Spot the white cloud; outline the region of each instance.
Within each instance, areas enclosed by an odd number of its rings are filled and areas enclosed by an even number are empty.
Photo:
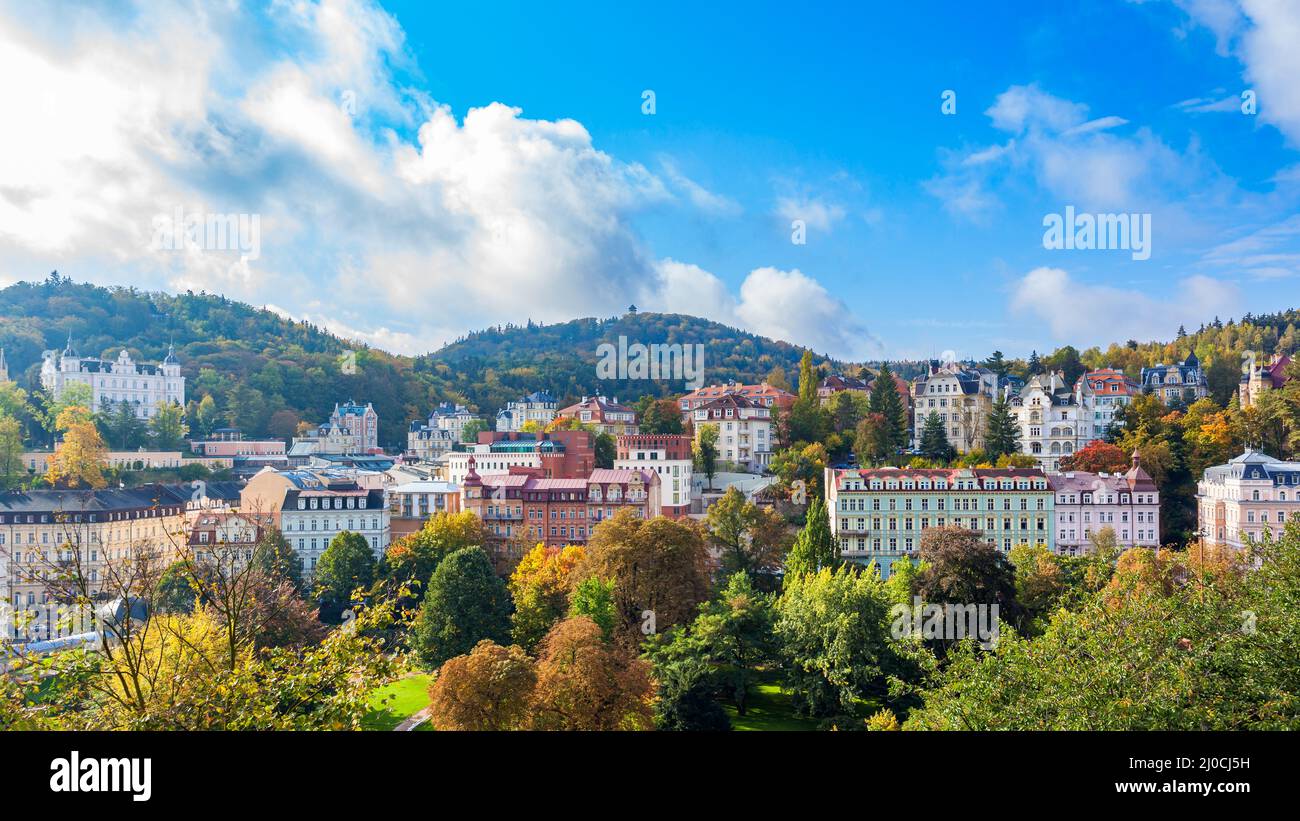
[[[1194,326],[1216,315],[1233,315],[1242,300],[1239,289],[1231,283],[1203,276],[1186,277],[1156,297],[1137,290],[1080,282],[1060,268],[1040,267],[1029,272],[1012,287],[1010,310],[1017,315],[1029,315],[1046,324],[1055,340],[1078,345],[1102,344],[1119,339],[1138,339],[1169,338],[1179,325]]]
[[[491,102],[458,116],[422,93],[398,22],[369,0],[274,3],[264,10],[233,4],[127,8],[89,3],[74,16],[42,5],[0,15],[0,89],[9,115],[0,131],[0,260],[17,275],[32,279],[56,268],[75,278],[156,288],[208,290],[279,309],[355,338],[408,353],[431,349],[468,330],[505,321],[555,321],[619,311],[657,286],[664,304],[694,314],[727,309],[736,320],[789,333],[791,342],[832,343],[835,333],[814,324],[776,323],[763,312],[758,294],[733,296],[716,276],[692,286],[687,263],[657,261],[631,223],[638,210],[682,197],[696,209],[722,215],[738,213],[741,206],[690,179],[669,160],[661,176],[598,149],[581,122],[530,119],[518,108]],[[243,259],[237,251],[192,248],[182,252],[151,249],[153,217],[178,209],[213,214],[255,214],[261,219],[260,257]],[[798,273],[784,291],[824,319],[834,302],[814,280]],[[844,214],[837,206],[812,201],[804,218],[827,229]]]
[[[1285,0],[1177,0],[1177,4],[1191,19],[1215,33],[1220,54],[1234,53],[1244,65],[1244,78],[1257,93],[1258,109],[1255,116],[1279,129],[1293,145],[1300,145],[1300,52],[1295,45],[1300,42],[1300,3]],[[1239,110],[1240,101],[1238,97],[1234,109],[1227,108],[1228,100],[1222,100],[1223,110]]]
[[[797,269],[784,271],[769,267],[755,269],[748,274],[741,284],[738,297],[733,296],[717,276],[697,266],[669,259],[658,263],[656,285],[644,293],[639,305],[657,311],[702,315],[762,335],[810,347],[837,357],[860,359],[881,354],[882,346],[851,313],[843,301],[830,293],[818,282]]]
[[[782,196],[777,199],[776,213],[788,221],[802,220],[807,227],[824,232],[830,232],[834,224],[844,217],[845,209],[838,204],[816,197],[802,197]]]
[[[1114,133],[1129,121],[1114,114],[1090,119],[1088,106],[1054,96],[1032,84],[1013,86],[1002,92],[985,112],[995,127],[1011,135],[1007,142],[955,151],[940,151],[944,171],[923,185],[952,213],[977,223],[987,222],[990,213],[1002,207],[1001,192],[1031,179],[1038,189],[1060,202],[1088,210],[1149,211],[1172,193],[1194,187],[1205,176],[1194,153],[1178,154],[1145,127],[1128,134]]]

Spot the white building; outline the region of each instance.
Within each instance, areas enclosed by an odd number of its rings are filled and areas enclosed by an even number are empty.
[[[1206,543],[1241,548],[1246,545],[1247,537],[1259,541],[1268,530],[1276,537],[1290,518],[1300,512],[1300,462],[1284,462],[1258,451],[1248,449],[1241,455],[1234,458],[1227,464],[1207,468],[1198,484],[1198,533]]]
[[[92,410],[97,410],[107,403],[115,406],[123,402],[130,404],[139,418],[148,419],[155,414],[159,403],[185,404],[185,382],[172,345],[161,363],[155,365],[135,362],[124,348],[114,361],[80,356],[74,351],[70,335],[68,345],[61,354],[45,351],[41,372],[41,385],[55,400],[60,399],[69,385],[80,383],[90,387],[92,396]]]
[[[520,432],[528,422],[536,423],[538,429],[544,429],[558,414],[558,401],[545,391],[538,391],[516,400],[508,402],[506,407],[498,412],[495,429],[499,432]]]
[[[717,460],[730,463],[758,472],[770,463],[772,444],[772,425],[770,408],[737,394],[726,394],[694,409],[691,416],[697,441],[704,428],[710,426],[717,428]]]
[[[617,437],[614,469],[647,470],[659,474],[662,514],[670,517],[681,518],[689,514],[691,508],[693,459],[691,437],[686,435],[654,434],[634,434]]]
[[[1050,478],[1056,497],[1056,552],[1066,555],[1083,555],[1091,548],[1090,538],[1109,526],[1113,531],[1120,547],[1158,547],[1160,543],[1160,517],[1159,494],[1153,479],[1141,468],[1138,454],[1134,451],[1131,470],[1124,474],[1098,474],[1082,472],[1067,472]]]
[[[1022,452],[1034,457],[1045,472],[1056,473],[1061,458],[1072,455],[1095,439],[1092,408],[1088,405],[1092,395],[1082,393],[1082,380],[1073,391],[1066,383],[1062,373],[1033,375],[1011,402],[1012,408],[1018,419],[1021,434],[1020,443]]]
[[[382,474],[375,474],[377,481],[359,481],[358,476],[346,471],[320,470],[293,470],[280,472],[267,467],[251,479],[241,492],[240,513],[262,524],[277,527],[302,560],[304,577],[312,577],[321,556],[334,537],[347,530],[363,536],[378,560],[390,542],[390,512],[385,502],[385,493],[378,485],[382,484]]]
[[[971,367],[958,362],[941,363],[937,360],[932,360],[926,375],[916,380],[912,386],[913,412],[913,426],[912,441],[920,444],[926,419],[934,412],[944,424],[949,445],[962,452],[983,448],[987,417],[995,398],[1015,391],[1019,386],[1018,381],[984,368]]]

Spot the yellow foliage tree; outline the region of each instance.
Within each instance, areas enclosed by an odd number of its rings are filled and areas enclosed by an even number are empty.
[[[49,465],[45,479],[53,486],[63,488],[104,488],[107,483],[103,473],[106,466],[106,447],[87,410],[79,406],[71,406],[58,413],[55,425],[56,429],[63,432],[63,440],[50,458]]]

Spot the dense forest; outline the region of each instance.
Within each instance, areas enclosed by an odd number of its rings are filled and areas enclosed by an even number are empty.
[[[437,401],[457,401],[484,415],[492,415],[510,399],[544,388],[563,402],[598,393],[632,402],[645,395],[666,396],[687,391],[684,380],[601,379],[597,373],[598,345],[626,338],[628,343],[702,345],[705,383],[773,381],[795,390],[803,348],[691,316],[630,311],[618,317],[577,319],[557,324],[506,325],[475,332],[435,352],[414,358],[395,355],[332,334],[321,328],[213,294],[189,292],[175,295],[78,283],[55,272],[41,282],[19,282],[0,291],[0,339],[13,379],[29,392],[38,390],[42,351],[63,349],[70,335],[80,355],[113,357],[124,347],[139,361],[156,362],[173,342],[186,376],[191,425],[198,402],[211,395],[218,422],[237,425],[252,435],[291,436],[299,422],[324,422],[337,401],[373,402],[381,419],[380,443],[400,447],[409,421],[424,416]],[[1135,378],[1143,366],[1180,360],[1195,351],[1207,370],[1214,399],[1223,407],[1235,392],[1243,353],[1294,353],[1300,310],[1222,321],[1217,318],[1170,341],[1126,341],[1080,351],[1070,345],[1026,359],[1005,359],[997,352],[981,364],[1021,376],[1051,368],[1063,370],[1071,380],[1088,368],[1116,366]],[[862,366],[813,355],[817,375],[840,370],[860,375]],[[924,373],[924,362],[891,362],[892,371],[907,379]]]
[[[195,425],[197,404],[207,395],[214,399],[217,422],[236,425],[251,435],[291,436],[300,422],[325,422],[336,401],[372,402],[380,417],[380,444],[402,447],[408,421],[424,417],[437,402],[455,401],[487,416],[522,395],[542,388],[564,401],[599,393],[630,401],[646,394],[665,396],[683,391],[685,381],[601,380],[596,371],[598,345],[626,337],[629,343],[703,344],[704,377],[708,382],[761,381],[777,368],[793,374],[804,349],[694,317],[634,312],[606,320],[586,318],[554,325],[505,326],[476,332],[431,354],[414,358],[391,354],[332,334],[322,328],[212,294],[189,292],[175,295],[78,283],[55,272],[42,282],[19,282],[0,291],[0,340],[13,380],[30,393],[37,392],[43,350],[63,350],[70,336],[79,355],[114,358],[123,347],[139,362],[158,362],[173,342],[187,382],[190,426]],[[839,365],[819,356],[818,362],[832,368]]]

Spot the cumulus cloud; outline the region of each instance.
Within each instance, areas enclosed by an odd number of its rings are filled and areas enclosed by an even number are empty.
[[[854,316],[843,301],[826,290],[820,283],[796,269],[786,271],[765,267],[752,270],[741,283],[738,296],[733,296],[716,275],[695,265],[668,259],[659,263],[654,287],[646,291],[639,305],[665,312],[698,314],[766,336],[811,347],[819,351],[851,359],[861,359],[882,354],[882,345]]]
[[[1192,179],[1201,177],[1193,157],[1178,154],[1147,128],[1138,128],[1131,134],[1114,133],[1129,121],[1114,114],[1090,119],[1088,105],[1056,97],[1035,84],[1013,86],[1002,92],[985,112],[994,127],[1008,134],[1006,142],[941,153],[944,172],[926,182],[926,189],[941,200],[948,211],[977,223],[986,222],[990,213],[1002,206],[998,190],[1028,176],[1039,189],[1063,202],[1090,210],[1149,211],[1162,193],[1187,187]]]
[[[778,330],[792,342],[824,345],[852,341],[811,322],[778,324],[764,300],[792,299],[825,322],[836,302],[813,279],[797,272],[735,295],[714,275],[696,276],[687,263],[659,260],[632,225],[639,210],[674,200],[712,214],[737,214],[739,205],[692,180],[667,159],[658,173],[600,150],[583,124],[571,119],[539,120],[498,101],[457,113],[423,93],[399,23],[370,0],[319,0],[252,8],[231,4],[126,7],[88,3],[74,15],[35,5],[0,15],[0,84],[10,116],[0,131],[0,260],[34,278],[55,267],[74,277],[151,288],[210,290],[282,310],[342,334],[404,353],[427,351],[470,329],[507,321],[555,321],[619,311],[651,290],[673,309],[704,314],[716,308],[747,327]],[[259,252],[204,241],[159,248],[157,221],[180,210],[186,215],[256,215]],[[830,206],[810,218],[828,225],[839,217]]]
[[[1183,279],[1158,295],[1151,295],[1137,290],[1080,282],[1061,268],[1041,267],[1030,271],[1013,285],[1010,306],[1012,314],[1033,316],[1047,325],[1055,339],[1077,345],[1100,344],[1117,339],[1169,338],[1179,325],[1197,325],[1211,315],[1233,315],[1241,304],[1240,290],[1231,283],[1205,276],[1193,276]]]
[[[1278,128],[1292,145],[1300,146],[1300,82],[1300,49],[1295,48],[1300,39],[1300,4],[1286,0],[1178,0],[1177,5],[1184,10],[1192,21],[1214,32],[1220,54],[1234,54],[1244,65],[1244,78],[1257,93],[1259,119]],[[1239,111],[1240,98],[1228,98],[1209,110]]]

